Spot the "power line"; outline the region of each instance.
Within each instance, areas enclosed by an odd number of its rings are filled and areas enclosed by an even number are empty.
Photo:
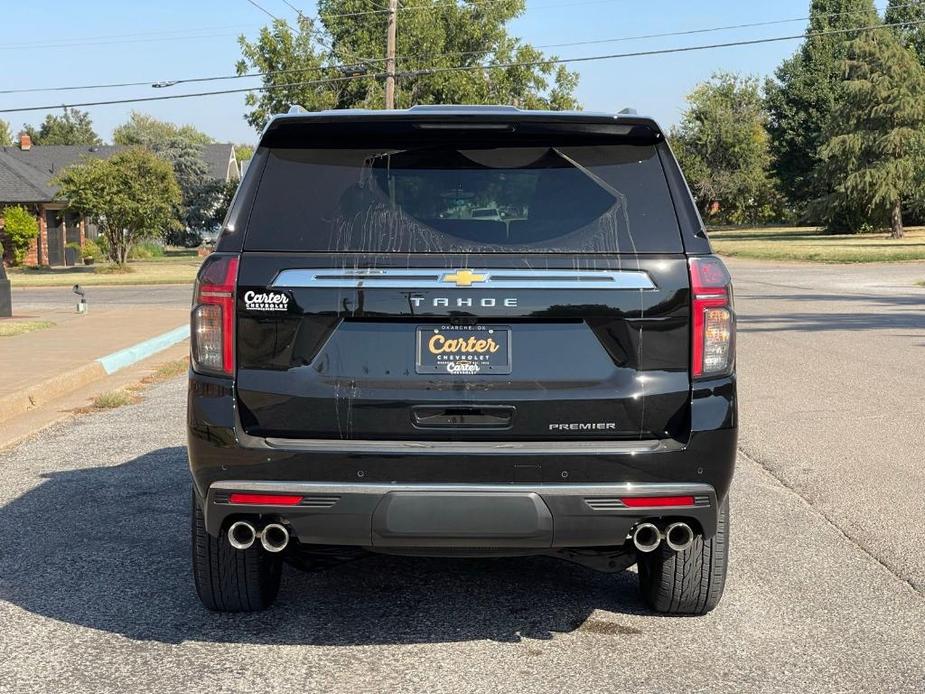
[[[749,46],[810,38],[818,36],[854,33],[892,28],[900,26],[914,26],[925,25],[925,19],[907,22],[881,23],[867,26],[827,30],[782,36],[692,46],[566,58],[488,64],[435,67],[397,73],[397,77],[414,77],[449,72],[501,69],[577,63],[647,56],[678,54],[732,47]],[[364,78],[384,79],[386,72],[370,74],[333,77],[275,85],[264,85],[253,87],[182,94],[64,104],[57,104],[17,108],[0,109],[0,113],[7,113],[48,110],[54,110],[64,107],[80,107],[147,102],[280,89],[287,89],[324,84],[344,82]]]
[[[106,43],[131,41],[139,37],[163,37],[149,40],[172,40],[176,38],[188,38],[192,32],[211,32],[229,29],[252,28],[251,24],[236,24],[234,25],[227,25],[204,27],[193,29],[188,28],[142,32],[109,34],[90,36],[79,39],[40,43],[34,42],[4,43],[0,48],[5,50],[26,49],[33,49],[37,47],[53,47],[59,45],[94,45],[94,41],[101,40]],[[164,37],[165,34],[178,34],[178,36],[170,36]]]
[[[0,94],[6,94],[81,90],[155,85],[170,86],[181,84],[263,77],[272,75],[311,72],[318,72],[332,68],[350,68],[350,64],[323,68],[300,68],[229,75],[209,76],[158,81],[154,80],[131,82],[92,84],[84,85],[0,90]],[[778,25],[803,21],[808,21],[811,17],[772,20],[658,33],[630,35],[610,38],[536,45],[532,47],[539,49],[573,47],[617,43],[658,38],[685,36]],[[455,57],[486,54],[488,51],[467,51],[447,52],[439,54],[412,54],[395,56],[397,60],[427,59],[435,57]],[[357,58],[353,56],[353,62],[362,63],[385,62],[386,58]],[[858,14],[859,10],[822,15],[827,18]],[[894,7],[901,8],[925,5],[925,0],[916,1]],[[301,15],[299,10],[286,0],[282,1]],[[332,47],[322,43],[323,47],[334,52]]]
[[[356,56],[355,54],[339,46],[336,49],[332,41],[325,44],[323,32],[320,30],[314,29],[313,25],[315,20],[321,18],[313,18],[304,14],[300,9],[287,0],[282,0],[288,7],[298,14],[299,18],[312,26],[311,34],[315,35],[316,39],[321,46],[335,54],[339,52],[350,61],[357,62],[370,62],[377,59],[369,59]]]

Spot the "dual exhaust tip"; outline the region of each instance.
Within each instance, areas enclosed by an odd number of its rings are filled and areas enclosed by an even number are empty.
[[[675,522],[668,525],[663,532],[658,526],[650,522],[645,522],[637,525],[632,535],[633,544],[639,552],[648,553],[655,551],[663,540],[668,547],[674,551],[679,552],[686,551],[693,544],[694,532],[690,525],[684,522]]]
[[[234,548],[240,550],[247,550],[259,539],[262,546],[267,552],[276,553],[283,551],[289,543],[290,535],[286,527],[279,523],[270,523],[258,531],[249,521],[237,521],[229,527],[227,535],[229,544]]]

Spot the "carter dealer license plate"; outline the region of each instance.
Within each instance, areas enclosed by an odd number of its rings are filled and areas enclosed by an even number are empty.
[[[445,373],[455,375],[496,374],[510,374],[512,369],[511,363],[511,328],[507,326],[458,326],[437,325],[418,327],[416,333],[416,373]]]

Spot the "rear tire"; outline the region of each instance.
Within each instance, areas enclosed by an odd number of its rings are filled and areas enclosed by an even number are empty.
[[[716,534],[708,540],[698,535],[689,549],[683,552],[674,552],[663,543],[653,552],[646,554],[640,553],[638,557],[638,569],[640,589],[645,600],[652,609],[660,613],[682,615],[704,615],[715,608],[723,595],[728,565],[729,533],[729,502],[728,495],[718,511]]]
[[[258,543],[246,550],[234,550],[223,536],[213,537],[206,531],[204,517],[195,491],[193,489],[191,515],[193,576],[198,595],[204,606],[211,610],[225,612],[246,612],[263,610],[273,603],[279,591],[282,568],[282,556],[265,552]]]

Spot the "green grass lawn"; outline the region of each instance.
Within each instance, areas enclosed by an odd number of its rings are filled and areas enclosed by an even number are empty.
[[[818,228],[794,227],[772,228],[718,229],[707,232],[714,248],[720,255],[759,259],[809,261],[832,263],[856,263],[925,260],[925,228],[907,228],[905,238],[897,240],[891,239],[887,232],[846,235],[823,234]]]
[[[86,286],[116,285],[171,284],[192,284],[202,260],[194,251],[182,251],[169,251],[162,257],[134,261],[130,261],[125,269],[109,263],[102,263],[98,265],[48,269],[16,268],[8,268],[7,273],[13,286],[39,287],[44,286],[70,286],[77,283]]]

